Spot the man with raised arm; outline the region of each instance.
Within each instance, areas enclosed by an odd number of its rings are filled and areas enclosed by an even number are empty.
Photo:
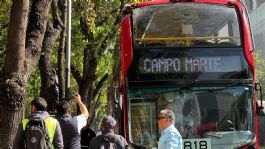
[[[59,102],[57,106],[57,116],[56,116],[60,124],[62,131],[63,138],[64,142],[64,149],[80,149],[81,147],[80,141],[81,139],[80,133],[82,128],[85,126],[86,126],[87,120],[87,119],[89,115],[88,111],[86,107],[81,100],[81,98],[79,94],[77,93],[75,93],[73,97],[73,99],[77,104],[79,107],[81,114],[72,117],[71,114],[72,111],[71,106],[68,101],[62,100],[64,101]]]

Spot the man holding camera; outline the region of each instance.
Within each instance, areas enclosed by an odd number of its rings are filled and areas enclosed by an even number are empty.
[[[76,93],[73,96],[73,100],[76,102],[80,109],[81,114],[76,116],[71,116],[72,111],[71,106],[68,101],[64,100],[58,103],[57,108],[57,116],[56,116],[60,124],[62,132],[64,143],[64,149],[79,149],[81,148],[80,141],[81,140],[80,133],[81,130],[85,125],[86,127],[87,119],[89,115],[88,111],[86,107],[81,100],[80,94]]]

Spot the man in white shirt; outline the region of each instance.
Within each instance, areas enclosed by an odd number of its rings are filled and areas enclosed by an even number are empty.
[[[56,116],[60,124],[62,132],[64,143],[64,149],[80,149],[81,147],[81,143],[80,145],[81,138],[80,134],[81,130],[87,123],[87,119],[89,115],[88,111],[85,105],[82,103],[80,95],[77,93],[75,93],[73,97],[73,99],[78,105],[80,109],[81,114],[77,116],[72,117],[71,114],[72,110],[70,105],[69,102],[64,100],[58,103],[57,108],[57,114]]]

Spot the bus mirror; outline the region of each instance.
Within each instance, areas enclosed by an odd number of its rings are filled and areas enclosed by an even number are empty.
[[[261,84],[259,83],[255,83],[255,87],[254,85],[256,91],[260,91],[261,89]]]
[[[120,109],[122,110],[123,98],[123,97],[121,93],[121,88],[117,87],[115,87],[114,96],[115,100],[114,98],[115,101],[115,104],[119,104]]]
[[[258,116],[265,116],[264,107],[263,105],[257,102],[256,107],[257,108],[256,112]]]
[[[119,102],[118,97],[119,93],[118,92],[118,87],[115,87],[114,90],[114,100],[115,104],[118,104],[118,100]]]
[[[120,94],[119,101],[119,105],[121,110],[122,110],[123,100],[123,96],[124,95]]]
[[[259,91],[260,97],[258,101],[257,99],[256,108],[256,112],[258,116],[265,116],[265,113],[263,109],[264,109],[262,96],[263,96],[262,92],[262,88],[260,83],[255,83],[255,90],[258,91]]]

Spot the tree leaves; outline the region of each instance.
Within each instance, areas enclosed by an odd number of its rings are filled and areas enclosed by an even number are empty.
[[[256,82],[259,82],[263,84],[264,86],[265,82],[265,59],[263,58],[262,51],[260,50],[256,50],[254,54],[255,62],[255,68]]]

